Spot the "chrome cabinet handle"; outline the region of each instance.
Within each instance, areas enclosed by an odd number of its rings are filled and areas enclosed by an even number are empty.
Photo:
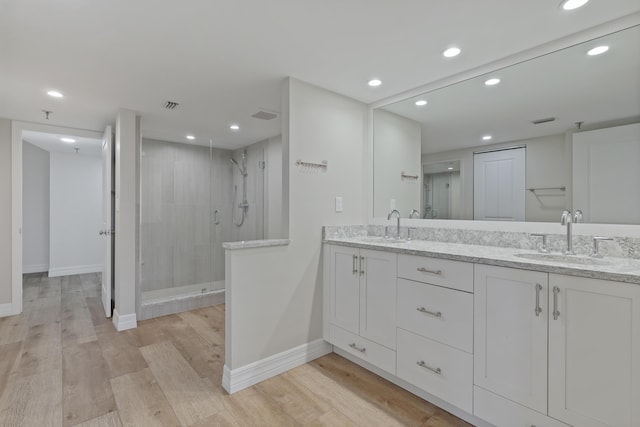
[[[440,270],[430,270],[423,267],[421,267],[417,269],[418,272],[425,273],[429,273],[438,275],[442,275],[442,271]]]
[[[360,275],[364,275],[365,273],[363,264],[364,262],[365,257],[364,256],[360,256]]]
[[[219,210],[216,209],[214,212],[214,225],[218,225],[220,222],[218,217],[219,213]]]
[[[364,347],[359,347],[355,344],[357,343],[352,343],[348,345],[353,349],[362,353],[364,353],[366,352],[366,348]]]
[[[537,283],[535,289],[536,287],[536,301],[535,314],[538,318],[542,310],[540,306],[540,294],[542,290],[542,285],[541,285]]]
[[[439,312],[436,312],[430,311],[423,307],[420,307],[416,309],[416,310],[421,313],[433,316],[433,317],[440,318],[442,317],[442,313],[438,311]]]
[[[558,309],[558,301],[557,303],[558,296],[559,292],[560,294],[560,290],[556,285],[553,289],[553,305],[554,303],[553,316],[554,320],[557,320],[560,314],[559,310]]]
[[[99,233],[100,236],[105,235],[105,231],[104,230],[100,230]]]
[[[441,376],[442,372],[440,368],[435,368],[431,367],[428,365],[422,360],[415,363],[417,364],[417,365],[434,373]]]
[[[355,276],[358,272],[358,268],[357,263],[358,256],[357,255],[353,255],[352,262],[353,273]]]

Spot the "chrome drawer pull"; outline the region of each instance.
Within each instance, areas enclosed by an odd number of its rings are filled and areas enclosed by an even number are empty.
[[[360,275],[364,275],[365,274],[364,265],[363,266],[365,258],[364,256],[360,256]]]
[[[536,306],[534,311],[537,318],[539,316],[542,311],[542,309],[540,306],[540,294],[543,288],[540,284],[536,284]]]
[[[442,373],[441,369],[439,368],[433,368],[429,366],[422,360],[415,363],[419,366],[428,370],[438,375],[441,375]]]
[[[425,273],[429,273],[438,275],[442,275],[442,271],[440,270],[430,270],[423,267],[421,267],[417,269],[418,272]]]
[[[364,353],[366,352],[366,348],[362,347],[361,348],[356,345],[356,343],[352,343],[348,345],[350,346],[349,347],[362,353]]]
[[[553,289],[553,306],[554,304],[553,316],[554,320],[557,320],[560,314],[559,310],[558,309],[558,303],[557,298],[558,300],[558,295],[560,292],[560,290],[556,285]]]
[[[439,312],[436,312],[430,311],[423,307],[420,307],[416,309],[416,310],[421,313],[433,316],[437,318],[441,318],[442,317],[442,313],[438,311]]]
[[[353,269],[353,273],[355,276],[358,272],[358,270],[357,263],[358,257],[357,255],[353,255],[353,266],[352,264]]]

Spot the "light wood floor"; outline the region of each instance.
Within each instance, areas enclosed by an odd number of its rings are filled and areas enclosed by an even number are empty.
[[[99,293],[99,275],[89,274],[56,278],[27,275],[24,282],[24,312],[20,315],[0,319],[0,425],[5,426],[199,426],[399,426],[403,425],[431,427],[464,426],[468,424],[340,357],[332,354],[230,396],[220,386],[224,355],[224,306],[217,306],[140,322],[137,329],[117,333],[110,321],[104,318]]]

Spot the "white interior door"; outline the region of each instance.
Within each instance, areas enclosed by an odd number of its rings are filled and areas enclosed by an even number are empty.
[[[102,142],[103,176],[103,220],[102,229],[100,232],[103,238],[104,246],[104,256],[102,278],[102,288],[101,295],[106,317],[108,318],[112,317],[113,264],[113,242],[114,238],[113,219],[113,159],[113,141],[111,127],[107,126],[105,130]]]
[[[510,221],[525,221],[525,148],[518,148],[477,154],[474,155],[474,219],[479,220]]]

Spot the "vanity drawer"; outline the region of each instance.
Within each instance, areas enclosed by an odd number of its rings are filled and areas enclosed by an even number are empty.
[[[423,390],[446,401],[467,412],[472,413],[473,373],[473,356],[467,353],[398,328],[397,376]]]
[[[331,344],[332,344],[375,366],[395,375],[396,367],[396,352],[338,327],[332,324],[330,328],[331,332]]]
[[[473,353],[473,294],[427,284],[402,279],[398,279],[397,298],[397,316],[398,327],[420,335],[465,351],[469,353]]]
[[[492,393],[479,387],[474,386],[474,415],[498,427],[528,427],[532,426],[547,427],[568,427],[567,425],[538,412]]]
[[[408,255],[398,255],[398,277],[421,282],[460,290],[468,292],[473,292],[473,264],[464,262],[439,259],[427,257]]]

